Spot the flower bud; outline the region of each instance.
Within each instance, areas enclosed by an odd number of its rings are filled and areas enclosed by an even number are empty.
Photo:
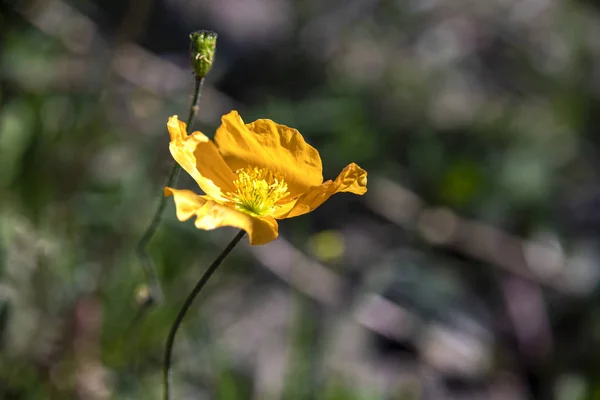
[[[191,63],[197,78],[204,78],[208,73],[212,66],[215,53],[217,39],[218,35],[214,32],[201,30],[202,31],[197,31],[190,34],[190,51]]]

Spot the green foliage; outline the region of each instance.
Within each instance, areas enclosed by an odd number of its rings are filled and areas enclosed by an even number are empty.
[[[190,13],[181,2],[167,2],[165,15],[152,16],[138,40],[127,35],[145,22],[124,20],[120,29],[113,30],[118,14],[108,2],[60,1],[12,9],[0,14],[0,329],[0,399],[158,399],[163,346],[170,322],[193,283],[232,235],[232,230],[199,231],[190,223],[178,223],[170,201],[162,225],[148,247],[165,291],[165,303],[141,317],[136,297],[145,280],[133,250],[160,194],[170,161],[165,123],[170,114],[185,115],[195,75],[204,77],[213,65],[217,34],[202,30],[191,35],[191,69],[183,41],[192,22],[219,28],[220,50],[200,105],[198,128],[212,138],[220,116],[235,107],[248,121],[264,117],[298,128],[323,157],[325,179],[331,179],[350,159],[369,171],[369,183],[384,177],[429,203],[507,233],[528,237],[550,233],[561,249],[594,248],[596,236],[571,227],[564,203],[592,196],[597,186],[600,104],[597,85],[600,55],[597,44],[598,10],[586,2],[531,5],[457,2],[380,2],[358,10],[319,6],[320,2],[291,2],[277,10],[234,8],[216,11],[204,4]],[[493,320],[505,323],[504,299],[498,297],[507,271],[498,272],[492,261],[467,259],[462,270],[447,253],[395,221],[383,221],[382,207],[369,192],[362,200],[339,199],[313,214],[282,224],[281,237],[295,247],[292,256],[276,246],[261,254],[238,247],[189,313],[178,340],[174,358],[176,393],[192,398],[249,399],[264,386],[279,388],[272,398],[341,400],[418,399],[426,382],[419,376],[406,386],[349,378],[352,363],[375,364],[389,355],[375,355],[371,341],[350,340],[339,326],[360,325],[354,312],[374,293],[383,292],[396,277],[417,277],[403,294],[419,319],[432,320],[432,307],[445,317],[467,310],[448,299],[473,289],[492,310]],[[596,350],[600,333],[587,322],[599,313],[592,288],[576,298],[552,291],[547,300],[549,325],[554,328],[563,316],[579,315],[577,334],[558,332],[553,337],[553,359],[547,369],[578,375],[584,382],[584,398],[600,398],[595,372],[600,356]],[[341,281],[336,303],[324,301],[318,289],[329,280],[302,275],[303,256]],[[433,256],[417,266],[405,261],[391,263],[384,279],[379,279],[381,259],[407,247]],[[332,232],[335,258],[317,257],[325,266],[302,253],[320,231]],[[518,350],[495,344],[508,361],[491,373],[519,375]],[[580,281],[591,281],[599,263],[582,252],[563,281],[576,276],[576,266],[592,266]],[[364,351],[345,366],[325,362],[349,349]],[[281,363],[282,373],[258,371],[257,365],[270,357]],[[597,211],[594,207],[582,219],[593,222]],[[182,176],[180,187],[192,187],[193,181]],[[275,258],[280,269],[263,267]],[[282,380],[278,386],[260,374]],[[421,367],[415,362],[408,369],[413,372]],[[335,344],[351,342],[340,351]]]

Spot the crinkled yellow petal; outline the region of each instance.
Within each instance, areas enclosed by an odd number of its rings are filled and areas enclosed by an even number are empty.
[[[275,211],[272,216],[277,219],[287,218],[287,216],[289,213],[295,206],[299,198],[300,197],[295,197],[297,198],[286,201],[281,201],[278,205]]]
[[[178,120],[178,115],[173,115],[168,120],[167,126],[170,136],[171,143],[172,142],[180,140],[184,140],[188,137],[187,130],[187,125],[183,122]]]
[[[209,230],[224,226],[230,226],[242,229],[248,233],[251,246],[265,244],[277,238],[278,234],[278,225],[276,220],[271,217],[257,217],[238,211],[231,207],[217,203],[208,197],[199,195],[189,190],[180,190],[166,187],[164,191],[165,196],[174,196],[177,218],[181,221],[185,221],[194,216],[196,217],[195,225],[198,229]]]
[[[188,136],[186,129],[186,124],[178,120],[178,116],[173,116],[169,118],[167,126],[170,134],[171,140],[169,148],[173,157],[184,170],[191,175],[205,193],[212,198],[218,201],[224,201],[222,194],[236,190],[233,181],[237,178],[219,153],[214,143],[202,133],[197,131]]]
[[[222,117],[222,123],[215,134],[215,141],[219,151],[227,163],[233,171],[241,168],[252,167],[267,168],[273,172],[281,174],[288,186],[290,199],[303,193],[311,187],[320,185],[323,181],[322,172],[322,163],[318,151],[305,142],[301,134],[296,130],[267,119],[261,119],[246,125],[236,111],[231,111],[230,113]]]
[[[334,181],[329,180],[318,186],[312,187],[305,193],[299,197],[292,208],[286,213],[283,208],[274,216],[279,219],[295,217],[310,212],[318,207],[331,197],[334,193],[347,192],[362,195],[367,192],[367,172],[354,163],[352,163],[345,167]]]

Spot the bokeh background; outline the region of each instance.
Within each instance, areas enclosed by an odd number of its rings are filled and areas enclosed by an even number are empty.
[[[149,248],[165,292],[164,302],[139,318],[145,280],[134,249],[155,208],[171,162],[165,123],[170,115],[186,116],[194,83],[188,60],[189,32],[207,28],[219,33],[216,61],[206,82],[195,127],[212,137],[222,115],[236,108],[247,122],[264,117],[297,128],[321,153],[326,178],[333,178],[350,161],[369,170],[369,192],[363,197],[339,194],[311,214],[280,223],[281,237],[263,247],[238,246],[199,298],[180,331],[174,355],[175,398],[236,400],[523,399],[590,400],[600,398],[600,184],[600,8],[593,1],[512,0],[340,0],[336,1],[300,0],[4,0],[0,6],[0,385],[1,399],[159,399],[163,344],[171,322],[194,282],[235,233],[232,228],[206,232],[175,220],[172,200]],[[181,176],[179,187],[194,187],[192,179]]]

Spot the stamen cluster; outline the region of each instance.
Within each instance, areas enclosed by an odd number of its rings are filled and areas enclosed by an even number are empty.
[[[236,170],[238,178],[233,182],[237,190],[233,193],[227,193],[227,196],[234,205],[236,209],[257,216],[264,216],[271,215],[276,211],[278,202],[282,199],[289,195],[288,190],[288,186],[281,175],[273,172],[265,168],[249,167]]]

